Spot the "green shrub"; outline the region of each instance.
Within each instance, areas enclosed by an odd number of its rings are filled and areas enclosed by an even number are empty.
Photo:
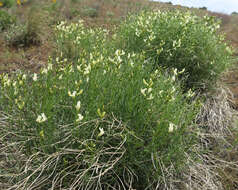
[[[0,1],[3,5],[3,7],[11,8],[12,6],[16,4],[16,0],[2,0]]]
[[[110,11],[107,11],[106,13],[107,17],[113,17],[114,16],[114,12]]]
[[[16,20],[16,18],[8,14],[8,12],[1,10],[0,11],[0,32],[8,28],[12,25],[15,24]]]
[[[238,15],[238,12],[235,11],[230,14],[232,15]]]
[[[81,3],[82,0],[71,0],[72,3]]]
[[[126,22],[122,23],[118,30],[117,45],[128,52],[143,52],[146,56],[149,62],[154,62],[155,67],[160,66],[167,68],[176,68],[180,71],[185,69],[184,76],[186,78],[185,82],[185,86],[187,89],[192,88],[198,89],[210,87],[217,78],[229,65],[231,52],[230,48],[224,43],[224,39],[222,35],[218,35],[219,23],[212,17],[205,16],[202,18],[194,15],[189,12],[170,11],[166,12],[159,12],[144,11],[136,15],[132,15],[127,18]]]
[[[1,92],[0,99],[1,117],[4,117],[4,125],[0,129],[0,138],[3,143],[1,150],[10,164],[15,168],[5,167],[1,172],[3,173],[1,181],[7,181],[12,188],[29,189],[105,189],[154,189],[158,184],[163,183],[160,164],[166,167],[172,166],[179,171],[183,167],[185,154],[192,144],[192,138],[188,132],[188,127],[192,122],[197,112],[197,103],[191,103],[192,92],[183,94],[177,78],[178,74],[176,68],[171,75],[160,69],[153,70],[153,65],[148,65],[143,54],[125,53],[122,49],[111,53],[107,46],[101,46],[101,41],[97,40],[93,51],[84,54],[71,64],[66,60],[73,60],[72,57],[64,57],[65,53],[61,57],[49,61],[48,67],[43,69],[40,74],[27,74],[19,73],[11,78],[6,74],[1,75]],[[80,43],[83,30],[77,30]],[[65,33],[71,33],[70,29],[65,27]],[[71,24],[71,28],[78,28],[77,24]],[[87,30],[89,38],[91,41],[91,32]],[[81,43],[83,53],[85,43]],[[86,51],[89,44],[85,42]]]
[[[106,43],[107,39],[108,31],[100,28],[96,29],[93,30],[89,28],[85,28],[82,20],[77,23],[68,24],[64,22],[62,22],[58,25],[57,26],[55,32],[55,39],[57,46],[57,57],[61,57],[65,58],[70,62],[76,62],[83,57],[83,58],[87,57],[88,58],[90,57],[90,53],[97,52],[103,53],[104,57],[108,53],[104,52],[110,50],[108,49],[110,48],[106,49],[107,44]]]
[[[85,7],[81,10],[81,14],[84,16],[92,17],[93,18],[98,16],[99,12],[99,8],[97,6],[96,8],[92,7]]]
[[[35,7],[32,7],[28,14],[26,23],[14,25],[9,28],[5,35],[5,39],[7,43],[9,46],[22,47],[27,47],[33,45],[38,45],[41,43],[42,39],[42,37],[41,37],[43,32],[44,24],[42,24],[43,18]]]
[[[205,7],[200,7],[199,9],[203,10],[207,10],[207,7],[203,6]]]
[[[27,23],[26,21],[27,27],[27,44],[39,45],[41,43],[42,39],[42,37],[41,37],[45,31],[44,32],[45,26],[48,22],[46,20],[47,16],[42,15],[46,12],[40,10],[40,8],[39,7],[35,7],[33,6],[28,13],[27,18]],[[45,33],[44,35],[46,35]]]
[[[26,25],[20,24],[16,24],[18,25],[12,25],[9,29],[5,34],[5,39],[6,43],[10,46],[21,47],[25,46],[25,45],[27,42],[27,30]]]

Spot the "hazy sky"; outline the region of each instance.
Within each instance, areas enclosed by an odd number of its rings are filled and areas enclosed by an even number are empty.
[[[171,1],[174,4],[178,4],[190,7],[205,7],[209,8],[207,9],[215,12],[220,12],[229,14],[235,11],[238,12],[238,0],[157,0],[155,1],[167,2]]]

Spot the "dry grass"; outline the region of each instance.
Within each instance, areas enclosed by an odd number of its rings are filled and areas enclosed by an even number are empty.
[[[238,151],[236,145],[233,143],[236,138],[234,119],[237,119],[237,112],[230,105],[229,96],[229,90],[219,87],[213,95],[206,95],[206,101],[197,117],[196,122],[200,126],[197,128],[191,127],[191,135],[196,134],[199,140],[197,144],[187,151],[186,156],[187,161],[182,171],[178,174],[172,164],[166,168],[159,156],[155,154],[151,155],[152,160],[159,163],[159,166],[162,173],[160,180],[151,182],[151,186],[146,189],[161,190],[233,190],[237,189],[238,164]],[[128,168],[124,168],[124,179],[117,178],[118,184],[112,187],[103,183],[103,177],[108,176],[117,176],[113,166],[122,158],[126,150],[124,147],[124,140],[114,147],[106,148],[101,150],[94,160],[96,162],[86,169],[80,169],[81,163],[70,164],[66,171],[72,171],[72,173],[65,173],[64,170],[56,170],[62,162],[63,155],[73,155],[76,159],[83,155],[85,150],[73,150],[65,148],[58,152],[53,154],[46,154],[40,151],[36,151],[31,157],[26,157],[24,151],[21,147],[21,144],[26,142],[13,143],[5,141],[7,135],[10,138],[17,138],[18,134],[14,133],[14,123],[8,123],[9,117],[15,117],[1,112],[0,123],[2,127],[1,130],[6,135],[2,135],[0,141],[1,158],[0,167],[4,167],[6,172],[8,170],[11,175],[6,175],[0,172],[0,188],[9,190],[18,189],[42,189],[42,184],[47,184],[54,189],[62,189],[61,185],[68,176],[73,175],[75,180],[71,182],[70,189],[91,189],[100,190],[106,187],[110,189],[119,189],[122,185],[122,181],[128,182],[122,189],[126,190],[130,189],[132,183],[138,177]],[[116,128],[118,132],[113,135],[118,136],[123,132],[123,127],[120,121],[114,118],[114,121],[102,121],[108,123],[108,127]],[[101,156],[110,155],[109,159],[103,163],[99,161]],[[69,134],[67,125],[60,128],[65,131],[65,134]],[[18,177],[23,180],[17,183],[13,181]],[[30,180],[33,175],[37,176],[34,181]],[[58,143],[63,143],[67,142],[67,138]],[[27,172],[33,173],[24,178]],[[91,177],[87,174],[94,174]],[[91,122],[101,122],[96,120]],[[40,164],[35,165],[36,161]],[[86,176],[87,182],[84,181]]]
[[[238,154],[234,140],[236,140],[236,132],[233,130],[237,127],[234,124],[234,119],[237,119],[237,111],[233,110],[230,104],[230,92],[228,89],[224,89],[224,87],[221,87],[216,90],[215,94],[206,97],[206,101],[200,113],[197,118],[197,122],[200,127],[198,131],[198,137],[200,140],[200,142],[194,150],[199,162],[195,161],[188,155],[188,166],[189,170],[184,175],[185,179],[184,184],[189,189],[206,190],[210,189],[215,190],[233,190],[237,189],[237,185],[238,163],[237,159],[233,159],[229,158],[229,155],[235,152],[237,156]],[[233,174],[229,173],[230,170],[232,170]]]
[[[233,143],[237,140],[237,133],[236,129],[237,127],[234,123],[237,119],[237,112],[231,107],[229,98],[230,90],[219,87],[213,95],[206,95],[206,101],[197,117],[196,123],[200,124],[198,129],[191,126],[191,136],[195,132],[199,140],[197,144],[192,147],[186,154],[186,165],[178,176],[174,175],[176,173],[172,164],[167,168],[164,167],[163,163],[159,162],[161,170],[163,171],[163,175],[161,181],[157,182],[157,189],[170,190],[234,190],[238,188],[238,152],[237,145]],[[159,161],[159,155],[156,160]]]
[[[26,155],[24,147],[24,144],[31,141],[31,136],[25,142],[21,141],[17,141],[19,135],[14,131],[15,125],[8,122],[10,116],[12,120],[14,116],[1,112],[0,115],[0,123],[3,127],[1,130],[1,134],[6,134],[0,136],[0,159],[1,157],[0,167],[4,168],[0,174],[0,188],[9,190],[22,189],[34,190],[37,189],[44,189],[47,187],[54,189],[63,190],[63,185],[68,184],[69,189],[83,189],[81,190],[92,189],[98,190],[105,189],[113,189],[117,190],[124,186],[124,189],[131,189],[132,182],[136,177],[133,172],[128,168],[124,168],[124,179],[121,179],[117,174],[114,167],[120,160],[123,156],[126,150],[124,144],[126,141],[126,136],[123,141],[118,140],[118,143],[113,146],[106,146],[99,151],[97,153],[93,160],[89,157],[85,157],[86,149],[71,149],[67,148],[68,143],[71,144],[68,140],[72,134],[69,125],[61,126],[61,130],[65,132],[66,137],[57,143],[62,143],[66,146],[53,154],[48,154],[34,148],[35,153],[30,156]],[[125,128],[120,121],[115,118],[113,121],[97,120],[88,121],[80,125],[79,128],[89,123],[97,125],[101,122],[106,123],[109,129],[115,131],[115,132],[111,138],[116,139],[120,139]],[[113,177],[115,182],[114,187],[104,182],[104,178],[110,178]],[[79,142],[83,145],[94,141],[94,139],[89,139]],[[73,162],[69,161],[65,161],[65,157],[74,157]],[[14,140],[6,141],[6,137]],[[102,157],[107,158],[102,163]],[[81,165],[90,165],[90,167],[84,167]],[[125,180],[128,184],[122,184]],[[85,159],[81,162],[82,156]],[[93,135],[97,131],[93,131]]]

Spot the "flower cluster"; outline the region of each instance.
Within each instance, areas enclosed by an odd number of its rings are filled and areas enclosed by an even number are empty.
[[[152,90],[153,82],[151,78],[150,78],[148,82],[144,79],[143,78],[143,83],[144,83],[146,87],[142,89],[141,88],[141,92],[143,95],[144,96],[148,99],[146,100],[152,100],[154,98],[152,92],[153,88]]]
[[[219,21],[216,21],[215,18],[206,16],[200,17],[188,11],[187,12],[175,11],[142,11],[140,14],[129,16],[125,23],[122,24],[118,29],[121,46],[126,48],[126,52],[139,52],[145,55],[147,59],[155,65],[155,67],[160,66],[171,69],[176,67],[178,71],[186,70],[181,75],[185,84],[184,87],[187,91],[190,88],[202,88],[204,85],[209,86],[223,70],[229,66],[231,52],[224,42],[224,37],[221,35],[217,35],[219,27]],[[216,52],[219,48],[220,53]]]
[[[36,120],[36,122],[41,123],[45,122],[47,119],[46,115],[43,113],[42,113],[39,115],[38,116]]]
[[[71,57],[70,53],[74,53],[74,56],[75,60],[73,61],[77,61],[83,57],[83,58],[91,56],[89,53],[94,54],[98,53],[98,49],[102,51],[106,48],[102,46],[106,43],[106,38],[109,32],[105,29],[101,29],[101,28],[93,30],[91,29],[85,28],[83,24],[83,20],[80,20],[76,23],[74,23],[68,24],[62,21],[59,25],[56,26],[56,30],[57,38],[56,42],[60,48],[63,47],[61,50],[59,49],[60,53],[59,53],[61,58],[66,59],[66,57]],[[69,47],[64,48],[68,43]],[[71,52],[73,48],[74,52]],[[83,49],[81,48],[84,47]]]

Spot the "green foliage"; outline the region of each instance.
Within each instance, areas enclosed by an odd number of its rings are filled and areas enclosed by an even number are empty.
[[[42,33],[43,35],[44,27],[44,23],[48,23],[47,22],[45,19],[47,18],[42,15],[45,12],[40,12],[40,9],[37,7],[32,7],[29,12],[28,14],[27,21],[27,44],[31,44],[36,45],[40,44],[42,39],[41,38]]]
[[[9,28],[9,29],[5,34],[5,39],[6,43],[10,46],[20,47],[25,46],[25,45],[27,42],[27,36],[26,38],[27,34],[26,25],[20,24],[16,25],[14,25]]]
[[[10,27],[8,31],[5,34],[5,39],[7,43],[9,46],[22,47],[27,47],[31,45],[39,45],[41,42],[41,37],[44,25],[42,24],[43,18],[35,7],[34,7],[29,11],[26,23],[14,25]]]
[[[183,93],[178,80],[179,74],[175,68],[171,74],[161,68],[153,69],[153,64],[149,64],[142,53],[127,53],[120,49],[115,50],[109,46],[110,39],[102,29],[85,29],[81,23],[68,25],[63,23],[57,26],[58,48],[58,57],[50,60],[48,66],[38,74],[30,74],[18,73],[11,78],[6,74],[1,75],[1,87],[0,106],[6,115],[4,127],[0,127],[1,141],[6,142],[4,151],[8,151],[7,158],[9,163],[19,166],[19,168],[4,168],[4,176],[11,176],[7,181],[12,183],[12,188],[30,189],[36,186],[41,189],[51,188],[56,189],[62,188],[69,189],[119,189],[123,188],[130,189],[153,189],[162,182],[161,162],[166,167],[173,166],[177,171],[184,166],[184,155],[193,143],[193,138],[188,131],[188,126],[192,124],[198,109],[198,104],[192,101],[193,92]],[[71,45],[75,48],[75,52],[69,52],[64,46],[66,41],[72,41]],[[14,157],[16,147],[20,156]],[[8,175],[14,171],[15,175]]]
[[[71,0],[72,3],[81,3],[82,0]]]
[[[92,17],[93,18],[98,16],[99,12],[99,8],[97,7],[84,7],[81,12],[82,15],[85,16]]]
[[[0,32],[7,29],[8,28],[12,25],[15,24],[16,20],[16,18],[8,14],[8,12],[1,10],[0,11]]]
[[[154,67],[161,66],[168,68],[176,68],[180,71],[185,69],[183,76],[185,79],[185,85],[186,89],[193,88],[198,89],[211,87],[221,73],[229,66],[231,58],[231,50],[224,42],[224,37],[218,34],[219,23],[212,17],[205,16],[202,18],[194,15],[189,12],[170,11],[166,12],[159,12],[144,11],[136,15],[132,15],[127,18],[126,22],[122,23],[118,30],[119,35],[117,43],[120,48],[124,49],[128,52],[136,52],[145,54],[149,62],[154,62]]]
[[[232,15],[238,15],[238,12],[235,11],[230,14]]]
[[[107,11],[106,14],[108,17],[113,17],[114,15],[114,13],[110,11]]]
[[[85,28],[81,19],[78,23],[66,24],[65,22],[61,22],[60,24],[56,26],[55,33],[55,40],[57,45],[57,49],[56,56],[65,58],[70,62],[77,62],[80,58],[84,57],[85,58],[89,58],[90,54],[95,52],[102,53],[105,57],[110,48],[111,49],[113,50],[113,47],[106,49],[107,44],[106,43],[107,39],[108,31],[100,28],[97,28],[93,30],[89,28]]]
[[[5,7],[10,8],[16,4],[16,0],[1,0],[0,2],[3,3],[3,7]]]
[[[203,10],[207,10],[207,7],[203,6],[205,7],[200,7],[199,9]]]

